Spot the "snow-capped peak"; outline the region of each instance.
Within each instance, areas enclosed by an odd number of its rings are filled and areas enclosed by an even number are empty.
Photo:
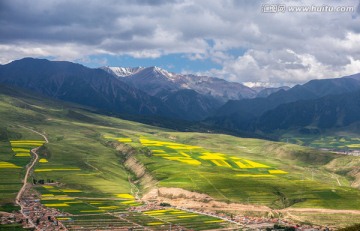
[[[213,77],[192,75],[184,75],[170,72],[157,66],[153,66],[151,67],[103,67],[103,69],[130,85],[135,87],[153,96],[166,91],[175,91],[181,89],[190,89],[204,95],[210,95],[225,101],[230,99],[235,100],[245,98],[252,98],[256,96],[256,91],[239,83],[229,82],[225,80]]]
[[[144,67],[115,67],[105,66],[107,67],[102,67],[102,69],[112,74],[117,76],[118,77],[124,77],[137,73],[139,71],[144,69]]]
[[[171,79],[174,75],[174,73],[168,72],[168,71],[156,66],[152,67],[150,67],[152,70],[154,72],[161,75]]]

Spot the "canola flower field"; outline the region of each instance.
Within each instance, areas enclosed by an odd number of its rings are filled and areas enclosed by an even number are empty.
[[[31,158],[31,153],[30,153],[32,149],[43,145],[45,141],[37,140],[11,140],[8,142],[0,142],[0,201],[4,203],[11,202],[15,197],[17,193],[20,189],[22,185],[22,180],[25,173],[25,169],[26,165],[30,162]],[[6,211],[10,211],[15,208],[12,206],[5,206],[3,209]]]
[[[183,144],[179,143],[155,140],[140,137],[139,140],[140,144],[150,149],[153,157],[160,157],[167,160],[181,162],[195,167],[201,165],[227,168],[235,171],[239,171],[236,176],[243,177],[272,177],[279,174],[287,174],[287,172],[270,166],[247,159],[216,152],[212,152],[202,147]],[[109,136],[104,136],[104,138],[109,139],[116,140],[123,143],[132,144],[133,142],[131,138],[116,138]]]
[[[64,216],[56,217],[70,230],[74,230],[80,227],[90,229],[94,229],[103,227],[120,228],[124,228],[133,227],[142,230],[147,227],[152,229],[161,230],[167,230],[169,224],[178,225],[182,227],[195,227],[195,230],[205,230],[211,228],[221,228],[228,227],[229,223],[218,219],[215,222],[213,217],[183,211],[183,214],[177,215],[173,214],[173,219],[164,222],[164,218],[170,216],[164,212],[163,216],[154,216],[160,214],[155,214],[143,212],[129,212],[130,208],[140,206],[143,204],[135,200],[134,196],[125,191],[116,193],[96,193],[92,190],[88,190],[75,185],[75,188],[65,185],[48,184],[44,185],[38,184],[33,187],[41,194],[41,202],[45,207],[54,208],[66,213],[72,214],[72,216]],[[86,182],[86,178],[90,178],[104,174],[98,169],[95,171],[91,171],[72,165],[67,165],[56,163],[51,159],[42,156],[39,160],[34,171],[34,175],[37,179],[57,177],[61,180],[62,176],[77,178],[83,176],[83,182]],[[97,184],[101,186],[102,182],[94,179],[91,184]],[[125,139],[120,139],[119,142],[133,142],[127,138]],[[108,187],[113,191],[114,186],[104,185],[104,188]]]
[[[231,150],[231,155],[221,151],[217,147],[227,147],[223,144],[210,144],[203,140],[196,141],[194,145],[171,141],[161,140],[152,135],[144,136],[118,137],[112,134],[104,134],[105,140],[114,140],[138,148],[145,147],[151,154],[135,156],[147,167],[148,172],[152,174],[158,181],[158,186],[180,188],[206,194],[217,200],[229,202],[264,205],[274,208],[299,207],[304,207],[351,208],[357,208],[360,204],[356,202],[351,204],[347,201],[354,201],[359,195],[358,191],[349,187],[342,187],[325,172],[317,170],[313,172],[300,168],[293,168],[291,160],[286,164],[280,159],[266,158],[263,152],[258,155],[252,150],[247,148],[254,144],[259,151],[257,140],[248,140],[249,144],[232,144],[240,147],[241,151],[237,153]],[[186,134],[171,133],[183,138],[179,139],[190,141]],[[196,144],[203,143],[214,148],[216,152]],[[261,156],[263,156],[265,163],[261,162]]]
[[[257,204],[263,204],[276,207],[291,206],[291,201],[295,201],[303,196],[313,199],[307,201],[311,206],[327,198],[333,199],[330,192],[322,185],[307,181],[292,179],[292,172],[283,170],[276,165],[253,160],[248,156],[243,158],[241,155],[227,154],[217,151],[212,151],[198,145],[190,145],[177,142],[164,141],[141,136],[133,138],[126,137],[116,138],[107,135],[106,140],[115,140],[121,143],[143,147],[151,151],[151,157],[137,156],[140,160],[149,166],[149,170],[160,180],[159,185],[167,187],[178,187],[208,193],[216,199]],[[172,208],[167,209],[136,212],[129,212],[129,208],[141,206],[129,192],[120,190],[116,193],[96,193],[92,190],[88,191],[87,188],[77,187],[76,184],[54,185],[36,185],[35,189],[41,194],[41,203],[50,208],[54,208],[73,215],[57,217],[71,230],[81,227],[93,229],[97,227],[132,227],[139,230],[146,228],[158,230],[168,230],[169,226],[180,227],[193,230],[205,230],[229,227],[229,223],[213,217]],[[31,149],[42,146],[45,142],[34,140],[12,140],[2,144],[2,152],[7,154],[0,159],[0,172],[4,173],[1,177],[0,192],[3,198],[13,198],[21,186],[21,181],[25,167],[31,160]],[[90,170],[75,164],[58,162],[53,160],[50,156],[40,156],[39,160],[34,171],[34,177],[38,179],[47,179],[56,176],[61,183],[62,177],[74,178],[74,176],[82,178],[85,183],[86,178],[91,178],[91,182],[100,187],[101,183],[98,178],[92,178],[104,174],[99,170]],[[275,193],[264,186],[269,185],[273,188],[292,184],[302,187],[306,186],[309,191],[294,191],[294,187],[288,189],[284,187],[281,191]],[[287,201],[280,201],[282,196],[287,196]],[[114,186],[110,186],[109,190],[113,192]]]
[[[238,176],[242,176],[243,174],[247,176],[251,175],[262,176],[269,176],[272,174],[287,174],[286,171],[279,170],[264,164],[263,164],[246,159],[238,157],[228,155],[223,153],[211,152],[203,148],[198,146],[194,146],[171,142],[166,142],[140,138],[140,143],[144,146],[149,148],[152,152],[154,156],[158,156],[168,160],[176,161],[196,166],[201,165],[211,165],[215,167],[220,167],[229,168],[233,170],[243,170],[241,175],[239,172]],[[253,170],[251,174],[245,173],[247,169]]]
[[[137,226],[132,230],[143,230],[142,225],[153,225],[158,230],[169,230],[169,224],[163,221],[162,214],[157,217],[138,212],[128,212],[129,205],[121,202],[131,201],[131,198],[118,198],[118,194],[131,194],[128,171],[123,166],[123,157],[120,152],[107,142],[117,137],[117,141],[135,147],[134,157],[146,167],[146,171],[156,179],[157,187],[174,187],[207,194],[219,201],[266,205],[275,208],[293,207],[308,208],[359,209],[360,205],[358,190],[350,187],[352,180],[347,174],[353,166],[358,166],[356,157],[335,155],[300,146],[290,144],[292,135],[280,142],[243,138],[209,132],[182,132],[102,115],[80,108],[20,92],[13,92],[9,96],[6,91],[0,94],[1,113],[0,144],[0,211],[10,211],[19,209],[13,204],[25,172],[25,166],[32,160],[30,150],[42,137],[17,125],[23,125],[46,134],[49,141],[39,152],[39,161],[31,178],[49,180],[61,183],[47,189],[38,184],[34,187],[43,194],[41,201],[51,207],[72,211],[75,215],[61,218],[69,221],[67,227],[77,226],[94,230],[98,227],[122,227]],[[358,137],[350,136],[351,140],[329,134],[330,140],[319,140],[320,147],[326,146],[327,141],[350,148],[356,148],[359,143]],[[178,150],[165,145],[155,146],[146,146],[141,144],[139,138],[147,139],[153,141],[170,142],[169,146],[179,144],[202,147],[200,149]],[[355,216],[347,217],[327,214],[318,223],[326,224],[329,220],[346,225],[357,220]],[[302,214],[303,220],[312,221],[319,214]],[[206,229],[206,225],[217,225],[217,223],[206,223],[199,220],[199,229]],[[271,168],[259,168],[249,161],[267,166]],[[9,141],[29,141],[22,144],[18,142],[11,144]],[[152,155],[147,155],[143,150],[151,151]],[[207,160],[205,152],[212,153]],[[153,154],[167,154],[170,156],[157,156]],[[317,141],[319,137],[313,136],[311,140]],[[163,157],[176,157],[172,161]],[[134,220],[142,221],[136,226]],[[163,150],[157,153],[150,150]],[[123,205],[126,211],[120,212]],[[191,219],[196,222],[197,215]],[[176,218],[183,221],[188,218]],[[241,158],[236,160],[230,157]]]
[[[41,193],[41,203],[48,207],[60,209],[61,211],[68,212],[75,215],[83,214],[99,214],[106,213],[123,212],[127,210],[131,206],[137,206],[142,204],[135,201],[135,199],[132,195],[125,193],[121,193],[112,195],[108,194],[106,198],[93,198],[89,199],[86,194],[83,190],[66,188],[50,185],[42,185],[35,188]]]
[[[41,193],[41,203],[48,207],[72,214],[69,216],[58,216],[57,219],[61,221],[70,230],[74,230],[80,227],[87,229],[92,229],[108,227],[114,228],[137,228],[140,230],[147,228],[158,230],[168,230],[169,226],[185,228],[195,230],[204,230],[228,227],[229,223],[223,220],[208,216],[191,212],[171,208],[160,210],[153,210],[133,212],[127,210],[131,207],[135,207],[143,205],[135,201],[133,195],[126,193],[122,193],[111,195],[107,195],[107,198],[85,198],[86,192],[76,189],[62,188],[57,186],[47,185],[43,185],[35,188]]]

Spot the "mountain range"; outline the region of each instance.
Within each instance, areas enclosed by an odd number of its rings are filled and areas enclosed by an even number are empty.
[[[0,66],[0,82],[7,85],[25,88],[51,97],[92,107],[101,113],[116,114],[141,115],[172,118],[193,121],[198,121],[204,119],[213,113],[229,99],[255,97],[256,91],[241,84],[228,82],[222,79],[204,76],[184,75],[172,73],[157,67],[141,68],[143,67],[129,68],[114,67],[110,68],[88,68],[79,64],[69,62],[51,61],[43,59],[25,58]]]
[[[284,128],[306,126],[315,123],[305,122],[303,117],[301,120],[301,115],[311,115],[312,121],[320,117],[323,124],[330,124],[333,126],[323,126],[317,123],[314,124],[323,128],[328,128],[340,125],[325,121],[325,117],[321,117],[320,113],[326,113],[317,107],[308,105],[320,105],[320,102],[331,104],[331,107],[336,107],[332,104],[340,105],[342,101],[334,100],[342,98],[347,100],[347,103],[353,105],[355,109],[358,102],[352,97],[347,95],[355,94],[360,90],[360,74],[340,78],[330,79],[312,80],[302,85],[297,85],[288,90],[280,90],[264,98],[247,99],[239,100],[231,100],[218,109],[216,113],[206,119],[207,123],[226,128],[236,130],[256,131],[257,130],[266,131]],[[333,116],[340,116],[340,114],[333,113],[329,111],[327,113]],[[287,125],[283,128],[285,121],[284,115],[287,115]],[[357,111],[354,116],[360,120],[360,115]],[[346,109],[341,116],[351,112]],[[303,123],[299,124],[300,119]]]
[[[199,94],[208,96],[220,101],[225,102],[229,100],[236,100],[246,98],[252,98],[256,97],[257,91],[236,82],[229,82],[223,79],[213,77],[192,75],[187,75],[172,73],[158,67],[150,67],[144,68],[140,67],[132,68],[108,67],[103,67],[101,68],[117,77],[122,81],[143,91],[153,96],[158,96],[162,97],[172,92],[184,89],[193,90]]]
[[[51,61],[43,59],[24,58],[5,65],[0,65],[0,83],[33,91],[54,98],[90,107],[99,113],[114,115],[124,115],[128,117],[141,117],[147,120],[183,120],[192,121],[207,126],[236,132],[265,133],[270,133],[280,129],[298,128],[312,126],[322,129],[347,126],[360,120],[359,100],[360,84],[360,74],[333,79],[312,80],[304,84],[292,87],[268,88],[250,88],[240,84],[213,77],[173,73],[158,67],[104,67],[92,69],[79,64],[69,62]]]
[[[259,118],[258,127],[267,132],[276,130],[277,129],[288,129],[293,126],[302,127],[310,126],[322,129],[341,127],[345,127],[354,123],[359,122],[360,108],[360,90],[354,91],[354,92],[336,95],[329,95],[312,100],[301,100],[294,102],[280,105],[276,109],[267,111]]]
[[[0,82],[7,85],[24,88],[51,97],[62,100],[92,107],[100,112],[112,113],[135,114],[151,115],[158,114],[166,116],[173,116],[171,111],[158,99],[127,85],[119,81],[104,71],[99,69],[91,69],[78,64],[68,62],[50,61],[43,59],[39,59],[25,58],[25,59],[14,61],[6,65],[0,66]]]

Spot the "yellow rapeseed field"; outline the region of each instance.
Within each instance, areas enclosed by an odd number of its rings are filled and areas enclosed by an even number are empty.
[[[128,138],[118,138],[117,140],[120,142],[127,143],[131,143],[132,141],[132,139]]]
[[[177,218],[187,218],[200,216],[196,214],[192,214],[190,215],[185,215],[177,216]]]
[[[17,153],[18,152],[26,153],[30,153],[30,150],[25,148],[12,148],[12,151]]]
[[[57,203],[55,204],[43,204],[47,207],[65,207],[70,206],[68,204],[64,203]]]
[[[21,168],[21,167],[9,162],[0,162],[0,168],[7,169],[12,169]]]
[[[55,168],[49,169],[50,168],[46,169],[35,169],[35,172],[43,172],[58,171],[79,171],[82,169],[76,168]]]
[[[43,158],[42,157],[39,161],[39,163],[47,163],[48,162],[47,159]]]
[[[146,224],[149,226],[161,225],[165,224],[162,222],[151,222]]]
[[[83,192],[81,190],[73,189],[61,189],[62,192],[68,193],[72,193]]]
[[[31,156],[30,153],[16,153],[15,156],[18,157],[30,157]]]
[[[236,170],[236,169],[265,169],[274,168],[267,165],[250,160],[238,157],[232,156],[222,153],[216,152],[212,152],[208,151],[201,147],[172,142],[153,140],[144,137],[140,137],[139,140],[142,145],[151,149],[153,156],[160,157],[168,160],[181,162],[187,164],[197,166],[201,165],[205,163],[210,163],[215,166],[228,168]],[[251,176],[256,177],[273,176],[270,174],[286,174],[287,172],[280,170],[273,169],[268,171],[269,174],[257,174],[253,173],[245,174],[238,174],[239,176],[246,177]],[[121,143],[121,140],[131,142],[133,141],[129,138],[117,138]],[[260,171],[264,173],[264,170]],[[104,136],[105,138],[108,136]]]
[[[125,199],[134,199],[134,196],[130,194],[122,193],[120,194],[116,194],[117,197]]]
[[[269,170],[267,171],[271,174],[287,174],[288,172],[281,170]]]
[[[222,220],[214,220],[210,221],[204,221],[204,223],[220,223],[225,221]]]

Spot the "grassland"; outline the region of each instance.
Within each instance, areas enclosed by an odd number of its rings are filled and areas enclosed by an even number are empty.
[[[335,179],[333,173],[328,172],[320,166],[338,157],[293,145],[250,139],[241,139],[224,135],[167,132],[153,135],[147,135],[148,139],[132,137],[135,142],[128,144],[139,145],[144,145],[152,151],[152,156],[141,155],[137,157],[146,165],[149,170],[159,181],[159,186],[170,187],[179,187],[189,190],[208,194],[216,199],[228,202],[238,202],[265,205],[275,208],[296,207],[343,209],[356,209],[360,207],[356,200],[360,195],[358,190],[348,187],[342,187],[351,183],[344,177],[339,175]],[[251,160],[252,165],[241,167],[235,163],[239,160],[246,164],[246,160]],[[177,142],[165,141],[164,135],[173,139],[176,137]],[[179,145],[178,141],[190,143],[190,145]],[[213,162],[214,158],[218,160],[222,158],[223,163]],[[213,151],[206,150],[202,147],[208,147]],[[272,171],[276,173],[278,170],[281,174],[271,174]],[[108,133],[105,137],[110,137]]]
[[[360,151],[360,140],[358,132],[349,132],[339,131],[333,130],[335,131],[328,131],[321,134],[310,134],[304,135],[297,132],[290,132],[292,131],[286,133],[281,136],[281,140],[284,142],[289,142],[295,144],[312,147],[320,149],[326,149],[338,151]]]
[[[31,161],[30,149],[41,146],[43,143],[40,136],[29,133],[26,129],[20,128],[18,130],[19,133],[15,133],[7,132],[10,134],[8,139],[12,140],[5,141],[4,139],[0,141],[0,197],[2,202],[0,206],[0,210],[10,212],[19,208],[13,205],[13,200],[20,189],[22,185],[21,181],[25,173],[25,166]],[[13,140],[19,137],[13,134],[21,134],[21,140]],[[32,140],[28,139],[32,138]]]
[[[178,132],[92,113],[86,110],[56,102],[38,98],[30,95],[9,96],[5,94],[0,94],[1,125],[0,140],[0,161],[12,163],[22,168],[0,169],[0,203],[3,211],[13,201],[20,186],[25,166],[32,157],[26,156],[16,157],[9,140],[40,140],[40,137],[18,126],[19,125],[30,127],[47,135],[49,143],[44,145],[39,151],[41,161],[37,164],[33,175],[34,179],[62,183],[51,189],[39,185],[34,188],[42,194],[42,204],[78,215],[77,219],[80,225],[90,215],[94,214],[98,215],[107,213],[118,214],[125,212],[128,217],[123,222],[130,222],[132,216],[138,215],[146,220],[146,225],[162,221],[166,227],[172,218],[167,212],[158,217],[147,214],[130,214],[126,213],[128,207],[137,203],[130,197],[133,193],[129,178],[136,182],[135,176],[123,166],[123,156],[107,143],[115,138],[117,142],[124,143],[138,149],[151,150],[151,156],[139,152],[134,156],[146,166],[147,170],[158,182],[158,186],[183,188],[192,191],[205,193],[220,201],[266,205],[273,208],[303,208],[360,209],[360,190],[350,187],[353,180],[345,171],[335,171],[341,167],[343,162],[354,163],[358,162],[358,157],[345,157],[291,144],[254,139],[248,139],[219,134]],[[191,220],[200,222],[197,227],[208,227],[199,225],[212,218],[195,217]],[[125,199],[118,195],[129,195]],[[105,220],[115,218],[106,216]],[[185,217],[177,220],[187,221]],[[142,186],[138,185],[142,192]]]

